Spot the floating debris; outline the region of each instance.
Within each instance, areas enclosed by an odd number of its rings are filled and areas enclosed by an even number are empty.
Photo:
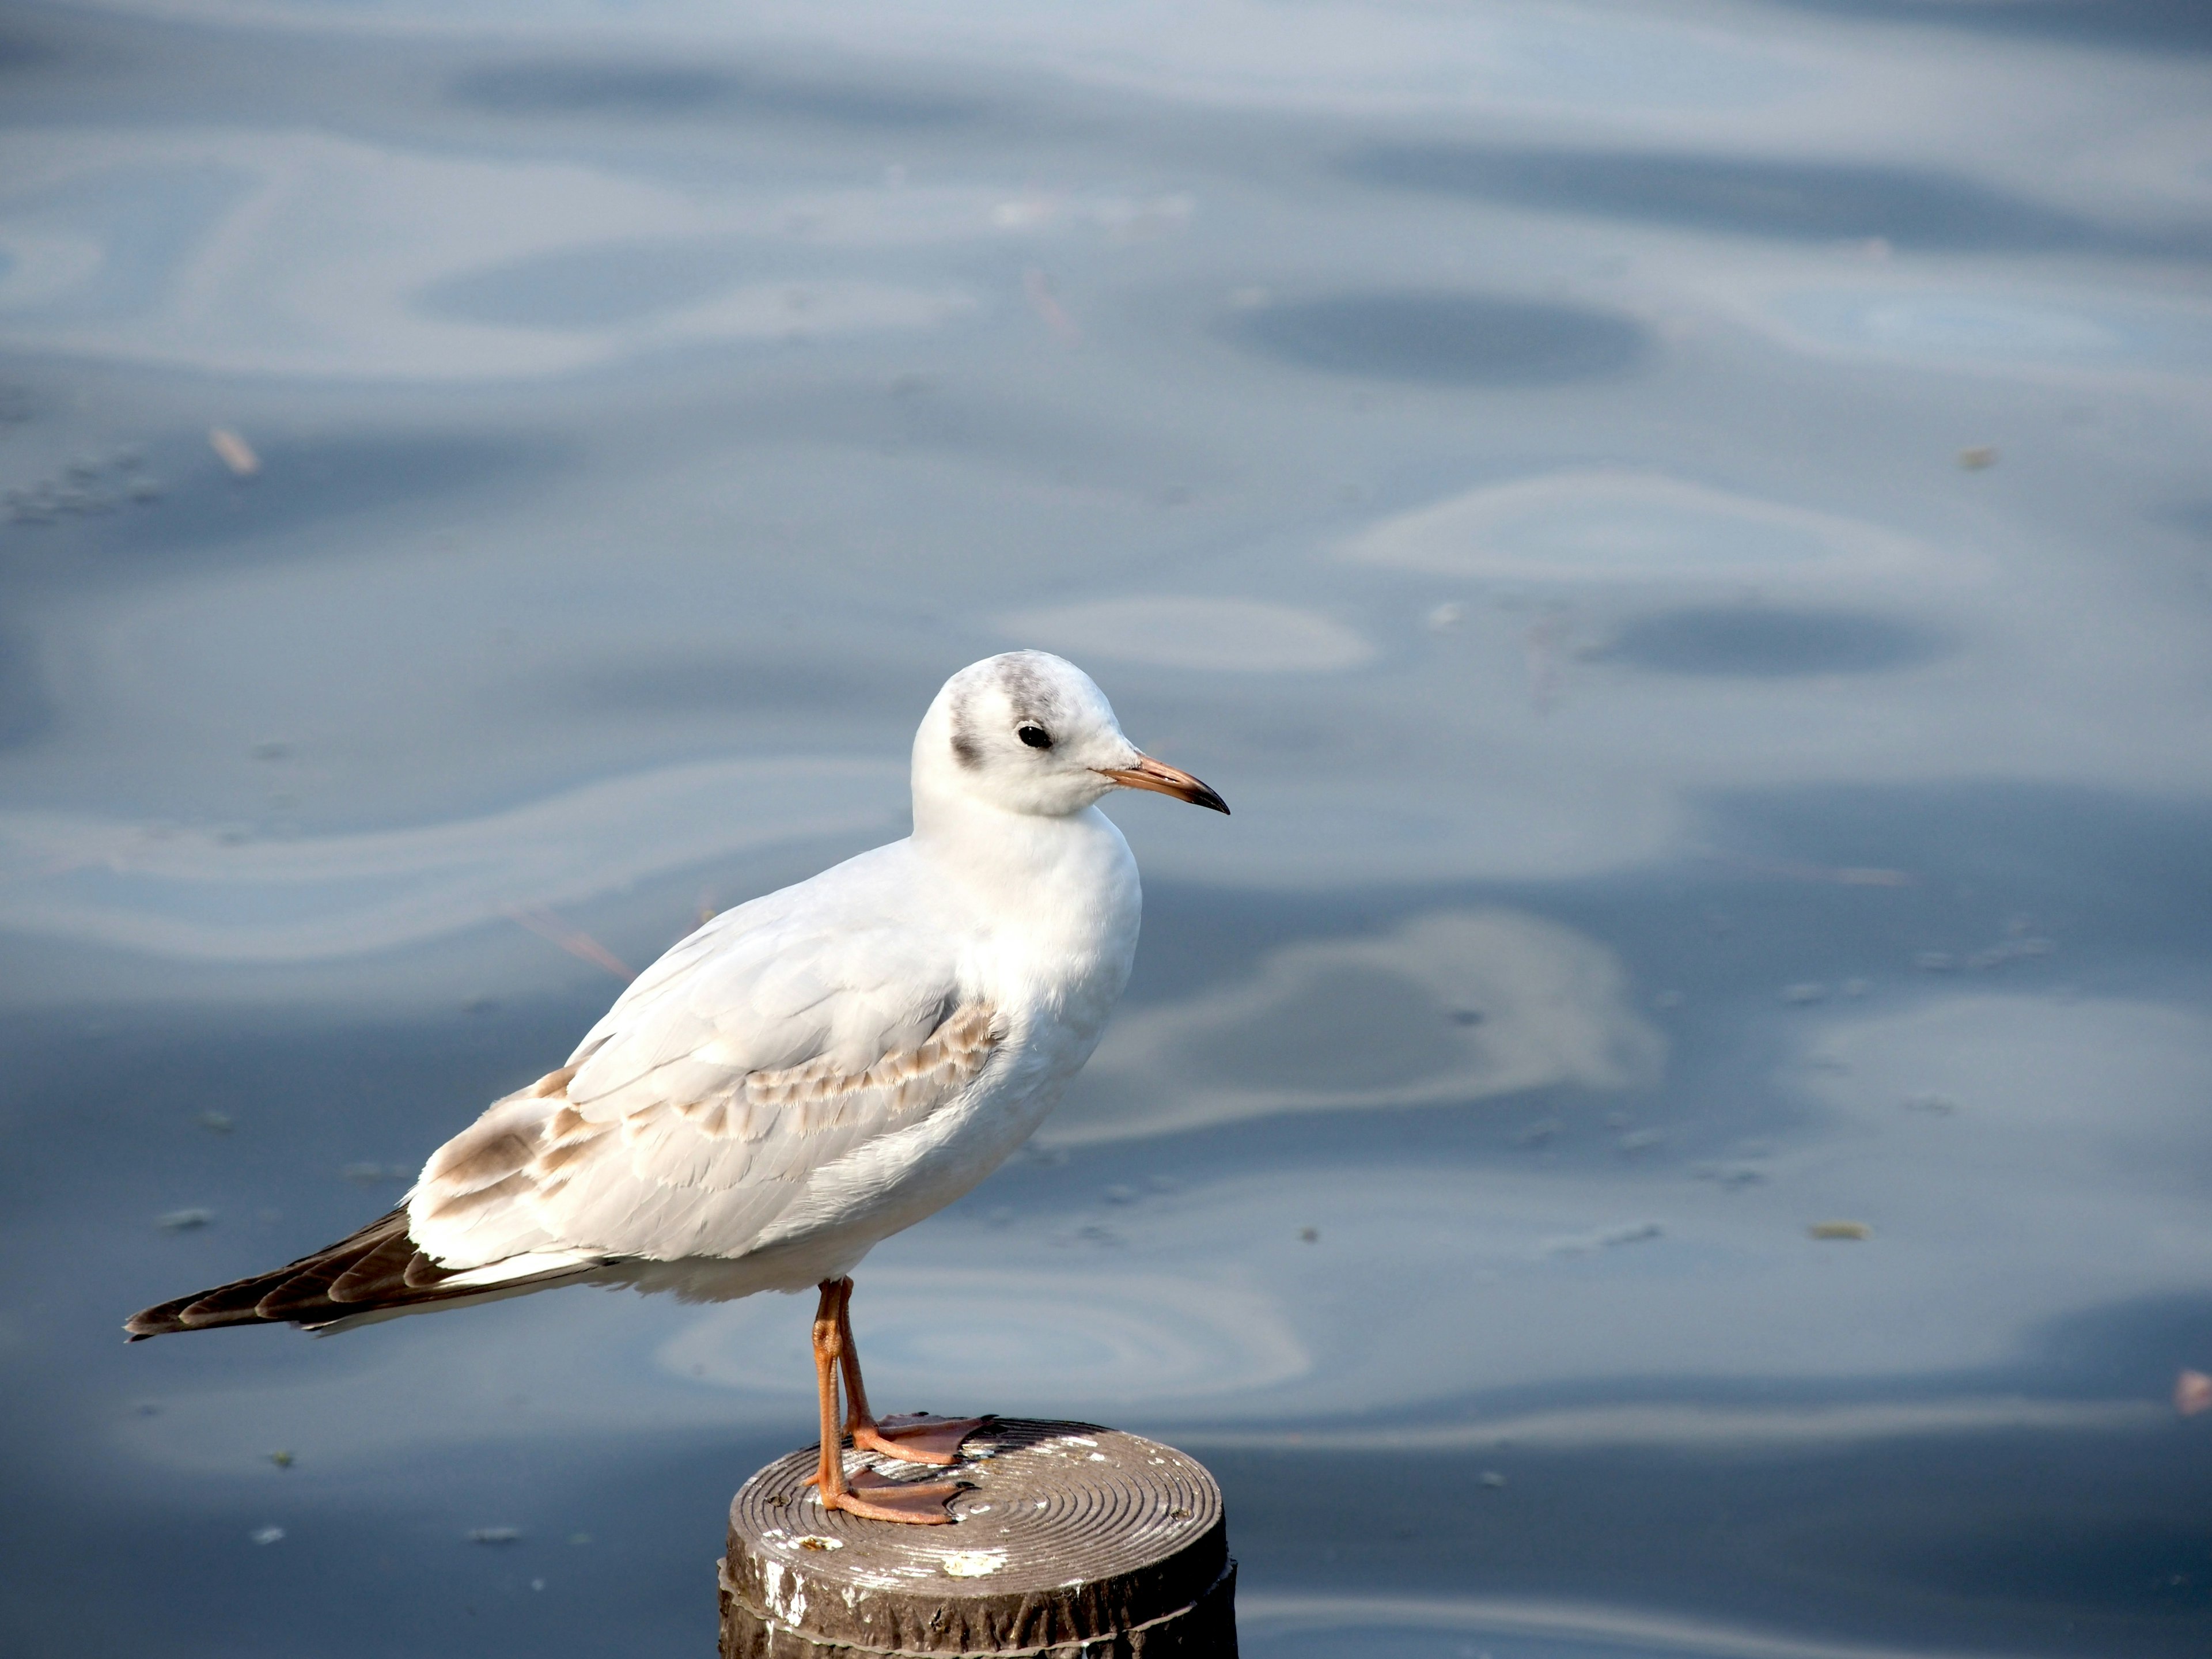
[[[1319,1229],[1312,1226],[1305,1226],[1299,1229],[1297,1236],[1301,1242],[1308,1243],[1316,1243],[1320,1237]]]
[[[1632,1155],[1662,1145],[1667,1138],[1665,1131],[1656,1128],[1644,1128],[1627,1132],[1620,1135],[1616,1142],[1617,1150],[1624,1155]]]
[[[1868,1224],[1848,1220],[1831,1220],[1811,1224],[1807,1230],[1808,1237],[1817,1240],[1840,1241],[1864,1241],[1873,1237],[1873,1230]]]
[[[1425,625],[1432,631],[1443,632],[1456,629],[1464,620],[1465,606],[1458,602],[1445,602],[1435,605],[1425,615]]]
[[[268,1461],[281,1469],[288,1469],[293,1466],[295,1461],[295,1454],[289,1450],[281,1449],[267,1454]]]
[[[1999,459],[2000,453],[1996,446],[1984,445],[1964,447],[1957,453],[1956,464],[1962,470],[1972,471],[1985,470],[1995,465]]]
[[[1126,1185],[1115,1184],[1107,1187],[1102,1194],[1104,1203],[1114,1206],[1127,1206],[1134,1202],[1138,1195],[1135,1189]]]
[[[1780,994],[1784,1002],[1795,1005],[1808,1005],[1824,1001],[1828,994],[1826,985],[1817,981],[1800,981],[1785,986]]]
[[[240,434],[232,428],[216,426],[210,429],[208,438],[210,447],[233,475],[240,479],[252,478],[261,471],[261,461],[252,448]]]
[[[492,1526],[472,1528],[465,1534],[468,1542],[484,1545],[501,1545],[516,1542],[523,1535],[520,1528],[512,1526]]]
[[[2212,1376],[2198,1370],[2185,1369],[2178,1373],[2173,1393],[2173,1404],[2178,1413],[2184,1417],[2191,1417],[2212,1410]]]
[[[570,1534],[568,1541],[573,1547],[588,1546],[594,1541],[592,1534],[586,1532],[577,1532]]]
[[[287,1534],[283,1527],[271,1525],[259,1528],[249,1534],[251,1541],[258,1546],[269,1546],[282,1541]]]
[[[1485,1487],[1493,1489],[1502,1489],[1508,1485],[1507,1477],[1501,1472],[1495,1470],[1485,1470],[1479,1475],[1480,1484]]]
[[[164,1213],[155,1218],[155,1225],[162,1231],[173,1233],[194,1230],[210,1224],[214,1218],[214,1212],[204,1208],[186,1208]]]
[[[1555,1117],[1547,1117],[1530,1123],[1517,1132],[1513,1138],[1515,1146],[1531,1146],[1544,1145],[1564,1133],[1566,1127],[1564,1121]]]
[[[1960,1103],[1951,1097],[1938,1092],[1922,1092],[1907,1097],[1902,1103],[1905,1110],[1938,1115],[1955,1115],[1960,1109]]]
[[[1486,1017],[1479,1009],[1462,1007],[1450,1011],[1449,1017],[1453,1024],[1464,1027],[1470,1027],[1481,1024]]]
[[[1853,977],[1844,980],[1839,988],[1840,993],[1844,998],[1856,999],[1865,997],[1872,988],[1869,981],[1863,978]]]
[[[211,1133],[227,1135],[234,1129],[234,1120],[228,1115],[217,1110],[210,1109],[199,1113],[194,1120],[198,1126]]]

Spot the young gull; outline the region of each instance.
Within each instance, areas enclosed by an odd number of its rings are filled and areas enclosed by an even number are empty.
[[[1123,837],[1095,804],[1114,788],[1150,790],[1226,813],[1212,788],[1133,746],[1094,682],[1060,657],[1020,650],[957,672],[929,706],[913,745],[913,834],[711,919],[640,975],[559,1069],[492,1106],[433,1154],[399,1207],[349,1237],[278,1269],[145,1310],[125,1326],[133,1339],[216,1326],[282,1322],[319,1330],[572,1282],[624,1283],[707,1300],[817,1288],[813,1339],[822,1434],[817,1486],[823,1504],[882,1521],[943,1522],[956,1486],[843,1471],[838,1386],[853,1445],[906,1462],[949,1466],[982,1419],[873,1417],[864,1389],[848,1313],[853,1270],[873,1245],[964,1194],[1032,1133],[1093,1049],[1129,975],[1140,921],[1139,872]]]

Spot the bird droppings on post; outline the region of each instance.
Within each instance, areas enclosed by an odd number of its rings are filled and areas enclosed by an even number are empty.
[[[959,1466],[930,1474],[957,1476],[969,1489],[950,1500],[950,1527],[898,1527],[822,1507],[799,1484],[819,1459],[815,1448],[791,1454],[754,1475],[735,1498],[720,1580],[724,1659],[855,1659],[861,1655],[1117,1652],[1146,1656],[1234,1656],[1233,1576],[1218,1487],[1200,1465],[1172,1448],[1090,1425],[996,1419],[967,1441]],[[848,1453],[848,1459],[896,1479],[909,1467],[872,1454]],[[794,1506],[806,1516],[805,1528],[792,1524]]]

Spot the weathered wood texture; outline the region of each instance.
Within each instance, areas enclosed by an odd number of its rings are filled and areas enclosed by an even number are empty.
[[[1203,1467],[1174,1449],[1112,1430],[1074,1423],[1002,1419],[969,1439],[957,1477],[975,1485],[951,1502],[954,1525],[918,1526],[881,1522],[825,1510],[803,1483],[817,1461],[814,1449],[795,1452],[755,1474],[735,1497],[721,1577],[723,1659],[880,1659],[900,1656],[1019,1656],[1030,1659],[1235,1659],[1234,1577],[1219,1489]],[[847,1468],[872,1467],[889,1475],[942,1480],[946,1474],[847,1452]]]

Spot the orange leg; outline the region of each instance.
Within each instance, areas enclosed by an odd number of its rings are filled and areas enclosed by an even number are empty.
[[[844,1472],[838,1424],[838,1378],[849,1348],[844,1336],[848,1328],[844,1310],[851,1291],[850,1279],[823,1281],[812,1332],[817,1374],[821,1437],[819,1468],[812,1481],[825,1508],[844,1510],[865,1518],[922,1524],[946,1524],[951,1518],[945,1505],[964,1487],[961,1483],[908,1484],[891,1480],[867,1471],[858,1472],[848,1480]]]
[[[966,1438],[988,1425],[990,1419],[940,1419],[927,1413],[902,1413],[879,1421],[871,1413],[849,1317],[852,1279],[843,1279],[837,1309],[843,1380],[848,1407],[846,1429],[856,1448],[869,1449],[906,1462],[941,1466],[953,1465]]]

